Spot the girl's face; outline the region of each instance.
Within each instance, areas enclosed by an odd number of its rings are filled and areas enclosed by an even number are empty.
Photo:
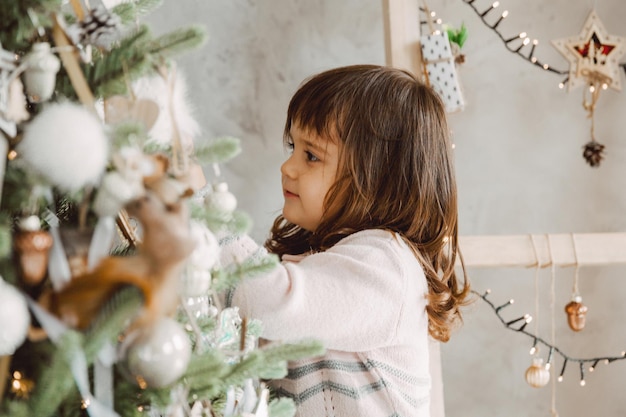
[[[284,199],[283,216],[290,222],[297,225],[306,230],[314,232],[321,222],[323,211],[323,205],[327,192],[335,181],[338,166],[339,152],[338,146],[334,141],[323,138],[308,130],[302,130],[295,122],[290,129],[290,140],[291,156],[281,165],[282,183]]]

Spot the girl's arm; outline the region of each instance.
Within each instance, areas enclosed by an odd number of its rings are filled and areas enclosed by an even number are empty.
[[[263,338],[285,341],[312,338],[320,340],[330,349],[355,351],[363,351],[388,345],[394,341],[405,316],[412,315],[413,320],[421,315],[425,316],[425,280],[418,262],[400,239],[396,239],[391,233],[379,230],[356,233],[344,239],[327,251],[306,256],[299,262],[285,261],[268,274],[248,279],[237,287],[231,303],[239,307],[241,315],[261,320],[264,328]],[[222,247],[222,260],[244,259],[260,249],[248,236]]]

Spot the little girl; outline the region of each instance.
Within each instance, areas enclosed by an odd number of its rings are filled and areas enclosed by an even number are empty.
[[[232,292],[231,301],[244,316],[260,319],[264,326],[263,338],[285,342],[310,338],[321,340],[327,349],[323,356],[290,363],[287,378],[274,382],[275,391],[296,401],[298,417],[429,417],[430,388],[428,336],[446,342],[453,326],[461,317],[459,309],[468,294],[469,284],[457,280],[454,269],[457,252],[457,195],[444,106],[436,94],[408,72],[381,66],[360,65],[334,69],[314,76],[301,86],[289,103],[284,139],[292,154],[281,167],[284,202],[282,213],[275,221],[265,248],[281,258],[280,266],[268,274],[245,281]],[[243,236],[222,246],[222,261],[226,263],[253,255],[260,249],[249,237]]]

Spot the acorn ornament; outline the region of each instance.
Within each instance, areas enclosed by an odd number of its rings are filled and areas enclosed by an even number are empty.
[[[567,313],[568,321],[568,325],[572,330],[577,332],[582,330],[585,326],[586,320],[586,316],[588,309],[582,302],[582,298],[578,295],[574,295],[569,303],[565,307],[565,312]]]
[[[23,59],[23,64],[27,64],[23,75],[25,90],[32,102],[42,102],[47,100],[53,95],[56,82],[56,75],[60,68],[60,61],[52,51],[49,43],[45,42],[39,42],[34,44],[31,50]]]
[[[534,357],[531,366],[526,370],[525,374],[525,378],[527,382],[531,387],[535,388],[539,388],[543,387],[549,383],[550,377],[550,372],[548,368],[544,364],[542,358]]]
[[[46,275],[49,253],[53,243],[53,239],[50,233],[40,229],[40,219],[35,215],[22,218],[18,223],[18,230],[14,237],[14,246],[20,268],[22,281],[27,285],[32,286],[40,284]]]

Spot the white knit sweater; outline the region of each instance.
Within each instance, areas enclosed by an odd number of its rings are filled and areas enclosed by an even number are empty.
[[[267,339],[287,342],[311,338],[322,341],[328,350],[323,356],[289,363],[289,375],[271,384],[276,391],[295,400],[300,417],[428,417],[430,413],[430,383],[426,305],[427,283],[422,269],[411,250],[401,238],[384,230],[366,230],[348,236],[326,251],[305,256],[284,256],[281,265],[268,274],[248,279],[238,286],[232,298],[232,304],[240,308],[241,315],[261,320],[264,328],[262,336]],[[224,244],[222,248],[222,263],[240,261],[262,250],[247,236]]]

